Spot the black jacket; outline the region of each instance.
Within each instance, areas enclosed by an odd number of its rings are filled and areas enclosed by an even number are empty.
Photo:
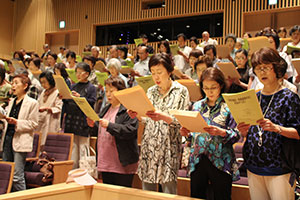
[[[127,109],[122,105],[121,104],[115,119],[115,123],[110,122],[107,128],[107,132],[108,132],[113,136],[115,136],[116,144],[120,162],[124,166],[135,163],[138,161],[139,157],[139,152],[137,142],[138,121],[137,118],[132,119],[127,113]],[[109,109],[111,105],[112,104],[109,104],[102,109],[99,115],[100,118],[104,118],[103,117]],[[94,131],[98,131],[99,124],[95,122],[95,126]]]

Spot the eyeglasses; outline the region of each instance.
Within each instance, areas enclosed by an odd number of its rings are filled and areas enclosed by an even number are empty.
[[[254,70],[255,73],[262,72],[268,72],[272,70],[274,68],[270,67],[256,67]]]
[[[208,88],[206,87],[201,88],[205,91],[214,91],[219,89],[221,87],[217,86],[215,87]]]
[[[236,55],[235,60],[245,60],[247,58],[243,57],[237,57]]]
[[[81,75],[87,72],[83,71],[85,72],[83,72],[76,71],[76,75]]]

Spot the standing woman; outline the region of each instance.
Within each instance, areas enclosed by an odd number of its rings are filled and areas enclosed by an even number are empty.
[[[33,131],[37,128],[38,124],[38,102],[34,99],[26,95],[31,83],[29,77],[22,74],[14,77],[12,81],[12,90],[14,95],[16,95],[16,98],[12,99],[7,107],[7,115],[5,125],[2,136],[1,145],[1,151],[3,151],[3,161],[9,161],[15,163],[12,191],[20,191],[26,189],[24,174],[24,170],[26,159],[27,153],[32,151],[33,145]]]
[[[125,107],[117,100],[113,94],[113,92],[125,89],[126,87],[124,81],[119,77],[110,77],[105,82],[106,94],[109,104],[102,109],[99,115],[101,119],[99,123],[94,126],[94,121],[87,119],[90,127],[95,127],[98,137],[97,142],[97,168],[102,174],[103,183],[131,187],[134,175],[137,170],[139,153],[138,152],[137,138],[138,122],[137,118],[130,118]]]
[[[77,105],[74,100],[65,99],[64,101],[65,109],[65,113],[64,132],[69,133],[74,133],[74,140],[71,158],[74,162],[73,168],[78,168],[79,164],[79,160],[83,158],[88,155],[89,145],[89,138],[90,134],[89,131],[89,127],[87,123],[85,114],[81,110]],[[91,84],[88,80],[89,74],[90,76],[91,69],[88,64],[82,62],[78,63],[75,69],[76,75],[79,82],[71,86],[72,95],[76,97],[84,97],[92,107],[96,101],[96,90],[95,86]]]
[[[191,197],[201,198],[206,199],[209,185],[212,187],[214,199],[231,199],[231,193],[232,181],[238,179],[238,168],[235,163],[235,156],[232,145],[239,140],[239,135],[237,130],[235,130],[236,124],[231,115],[226,103],[225,103],[221,94],[225,91],[226,85],[225,79],[223,74],[218,68],[207,68],[202,74],[200,80],[200,91],[205,98],[195,103],[193,106],[193,111],[199,111],[202,116],[209,126],[204,129],[206,133],[192,133],[193,138],[190,158],[191,186]],[[184,127],[180,129],[183,136],[189,136],[190,131]],[[207,196],[211,196],[210,192]]]
[[[151,71],[153,80],[156,84],[147,90],[147,95],[156,110],[147,112],[147,118],[143,118],[143,122],[145,122],[145,128],[141,144],[140,161],[139,159],[138,175],[142,182],[144,190],[156,191],[157,184],[161,184],[163,192],[166,193],[176,194],[177,190],[177,175],[179,167],[181,144],[180,126],[174,117],[169,114],[169,109],[184,110],[188,110],[189,98],[188,89],[175,81],[172,81],[171,74],[174,69],[174,67],[170,58],[167,54],[163,53],[151,56],[149,63],[149,70]],[[129,110],[130,117],[134,118],[137,113]]]
[[[247,168],[247,172],[251,199],[273,199],[287,200],[294,199],[295,180],[291,179],[291,174],[295,166],[289,166],[290,169],[284,167],[286,160],[290,161],[298,157],[299,162],[299,152],[296,153],[297,157],[291,157],[294,155],[283,156],[286,147],[285,142],[288,141],[293,142],[299,146],[300,120],[298,116],[300,112],[300,101],[299,96],[288,89],[283,87],[279,82],[286,72],[287,64],[277,51],[271,48],[265,48],[255,52],[252,56],[251,60],[254,71],[260,81],[264,86],[262,90],[257,93],[258,100],[260,104],[264,117],[263,119],[257,121],[258,125],[254,126],[250,126],[249,124],[241,123],[237,127],[242,135],[246,137],[246,141],[243,148],[244,163]]]
[[[67,68],[71,69],[75,69],[76,65],[76,53],[72,51],[70,51],[66,54],[67,62]]]
[[[50,132],[58,132],[60,129],[60,122],[62,106],[62,101],[58,96],[59,93],[55,86],[55,82],[53,77],[52,72],[47,71],[42,73],[39,77],[41,84],[44,89],[40,96],[38,100],[39,104],[39,126],[37,130],[38,131],[42,133],[41,142],[41,146],[43,147],[46,141],[47,135]]]

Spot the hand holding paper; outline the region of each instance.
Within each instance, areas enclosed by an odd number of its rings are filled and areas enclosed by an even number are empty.
[[[144,92],[143,88],[139,86],[135,86],[135,87],[130,88],[114,92],[114,96],[119,100],[121,104],[129,110],[131,110],[137,112],[139,116],[143,117],[147,117],[146,113],[149,111],[155,111],[155,108],[147,97],[145,92]]]
[[[59,93],[62,97],[64,99],[72,99],[71,91],[70,90],[65,81],[63,77],[58,75],[53,75],[54,81],[55,79],[56,87],[59,91]]]
[[[73,97],[73,99],[75,102],[80,108],[85,115],[92,120],[97,121],[101,120],[100,119],[99,116],[98,116],[90,105],[84,97]]]

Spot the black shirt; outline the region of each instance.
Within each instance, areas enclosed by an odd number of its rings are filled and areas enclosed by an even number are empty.
[[[17,98],[15,98],[12,108],[10,112],[9,117],[14,117],[12,118],[18,119],[18,116],[23,102],[23,98],[17,105],[16,100],[17,102]],[[7,132],[6,135],[8,135],[13,136],[15,132],[15,125],[13,124],[8,124]]]

